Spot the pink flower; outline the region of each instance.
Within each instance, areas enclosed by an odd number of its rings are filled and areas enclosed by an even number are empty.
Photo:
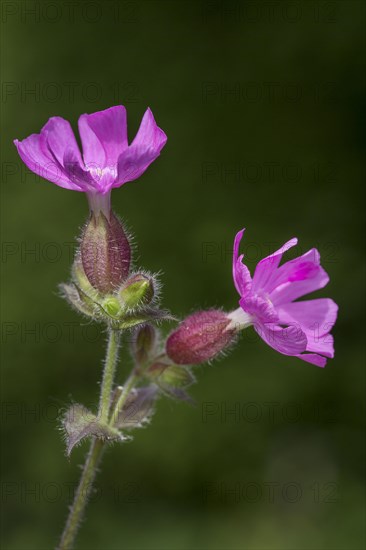
[[[108,214],[111,189],[120,186],[141,176],[147,168],[159,155],[167,140],[165,133],[158,127],[150,109],[145,112],[139,129],[134,140],[128,146],[126,110],[124,106],[115,106],[103,111],[81,115],[78,122],[83,151],[82,156],[69,122],[60,117],[51,117],[39,134],[33,134],[22,141],[14,140],[20,156],[29,169],[44,178],[64,188],[87,193],[91,209],[95,211],[103,210]]]
[[[320,265],[320,256],[318,251],[314,248],[301,256],[279,266],[283,253],[297,244],[297,239],[292,239],[286,243],[277,251],[259,262],[252,278],[248,269],[242,262],[244,255],[238,256],[239,247],[244,231],[244,229],[235,236],[233,260],[233,276],[235,285],[240,297],[240,308],[230,314],[232,325],[240,329],[252,325],[263,340],[271,347],[283,354],[297,357],[320,367],[325,367],[326,359],[334,356],[333,338],[330,332],[336,320],[338,308],[334,301],[328,298],[313,299],[304,301],[294,301],[303,296],[324,287],[329,281],[328,275]]]

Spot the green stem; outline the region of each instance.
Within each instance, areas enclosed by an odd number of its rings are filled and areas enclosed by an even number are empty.
[[[111,418],[110,423],[111,425],[115,424],[118,418],[119,413],[122,409],[127,399],[130,392],[135,385],[139,377],[139,373],[134,370],[130,375],[124,384],[122,392],[117,401],[111,413]]]
[[[70,512],[57,550],[70,550],[73,548],[76,535],[79,528],[81,519],[92,488],[93,483],[104,446],[104,442],[100,439],[93,438],[91,445],[83,470],[82,474],[72,507],[70,508]]]
[[[93,438],[90,448],[83,470],[79,484],[61,539],[58,550],[70,550],[73,548],[75,539],[88,499],[105,444],[101,439]],[[101,390],[98,415],[99,414],[100,420],[108,421],[112,390],[116,365],[117,364],[120,333],[114,330],[110,330]]]
[[[101,388],[98,416],[101,422],[108,422],[111,398],[116,366],[118,357],[118,351],[120,339],[120,331],[110,329],[109,336],[106,359]]]

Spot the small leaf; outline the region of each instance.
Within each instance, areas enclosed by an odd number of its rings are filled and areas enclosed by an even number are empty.
[[[155,385],[149,385],[149,386],[133,389],[129,395],[126,402],[115,421],[115,426],[120,429],[133,429],[143,426],[150,418],[153,412],[153,406],[159,391]],[[120,394],[123,390],[123,387],[118,387],[116,391]],[[118,400],[118,395],[116,395],[114,399]]]
[[[94,308],[88,301],[84,300],[80,294],[76,285],[74,284],[60,284],[59,287],[63,297],[64,297],[73,308],[87,316],[92,317],[94,316]]]
[[[65,413],[62,424],[65,434],[67,449],[67,455],[70,456],[72,449],[81,442],[85,438],[93,436],[106,441],[121,441],[125,439],[119,432],[118,430],[100,422],[97,417],[86,408],[83,405],[75,403]]]

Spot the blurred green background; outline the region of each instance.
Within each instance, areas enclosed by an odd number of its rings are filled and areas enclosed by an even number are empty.
[[[318,296],[330,296],[338,302],[341,311],[335,330],[336,356],[324,370],[274,352],[248,330],[238,345],[224,360],[197,369],[199,383],[191,389],[197,408],[161,399],[151,426],[136,433],[133,442],[108,449],[77,545],[78,550],[293,549],[359,550],[364,547],[364,362],[363,163],[365,116],[363,65],[365,10],[361,1],[98,1],[70,2],[2,2],[2,111],[3,304],[2,323],[3,374],[2,423],[4,429],[2,501],[3,506],[2,543],[4,550],[47,550],[56,545],[87,446],[78,447],[68,462],[56,419],[57,409],[72,400],[91,405],[97,400],[106,336],[77,316],[58,296],[57,285],[69,277],[73,245],[88,212],[85,197],[41,180],[23,168],[11,140],[38,132],[51,115],[69,119],[75,129],[78,116],[123,103],[128,109],[129,135],[132,139],[148,105],[169,138],[161,156],[139,180],[113,192],[113,205],[134,233],[138,265],[153,271],[162,270],[163,305],[181,318],[200,307],[221,306],[228,310],[238,307],[231,276],[231,251],[234,234],[244,226],[248,229],[242,246],[252,270],[258,260],[293,236],[299,237],[299,254],[316,245],[332,281]],[[118,372],[118,383],[122,383],[131,366],[126,344]]]

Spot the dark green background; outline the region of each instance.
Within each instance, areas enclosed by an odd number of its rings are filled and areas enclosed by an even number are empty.
[[[135,549],[357,550],[364,547],[363,434],[364,363],[363,344],[363,165],[365,114],[363,68],[365,12],[362,1],[189,2],[185,1],[76,2],[3,2],[2,104],[3,122],[2,141],[3,273],[3,426],[7,436],[3,448],[3,550],[49,550],[57,541],[67,511],[67,484],[76,482],[87,445],[78,448],[68,462],[55,419],[55,408],[73,399],[88,405],[97,399],[106,336],[91,329],[57,296],[57,284],[68,279],[71,261],[69,250],[87,215],[86,198],[41,180],[23,169],[11,141],[39,131],[50,116],[61,115],[76,128],[77,116],[123,103],[128,109],[129,135],[132,139],[148,105],[169,138],[166,148],[141,179],[113,192],[113,206],[135,234],[139,266],[162,273],[163,304],[181,318],[199,307],[219,306],[234,310],[238,299],[231,280],[231,251],[234,234],[244,226],[248,229],[243,244],[251,270],[259,259],[294,235],[300,238],[300,253],[316,244],[332,282],[317,296],[330,296],[341,306],[335,333],[336,358],[323,370],[272,351],[249,330],[225,360],[198,369],[199,384],[192,389],[197,408],[161,400],[151,426],[137,433],[133,442],[108,450],[97,482],[98,492],[80,534],[77,548],[88,550]],[[117,378],[122,384],[131,364],[124,350]],[[202,420],[206,403],[222,411]],[[236,406],[241,416],[235,420],[228,410]],[[269,497],[268,484],[275,484],[274,498]],[[205,487],[220,491],[205,497]],[[269,402],[275,403],[273,417],[269,416]],[[302,490],[297,502],[294,484]]]

